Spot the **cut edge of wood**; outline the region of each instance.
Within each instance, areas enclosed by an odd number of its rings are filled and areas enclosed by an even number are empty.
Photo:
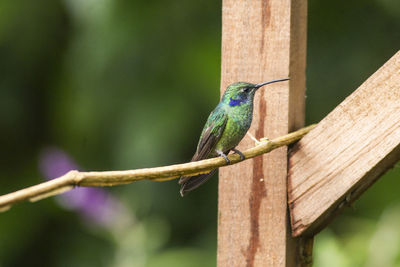
[[[341,197],[336,201],[317,218],[311,223],[305,225],[300,223],[291,215],[292,236],[294,237],[313,236],[321,231],[341,213],[345,208],[349,207],[371,186],[383,175],[388,171],[393,168],[400,159],[400,143],[396,148],[371,169],[366,175],[365,178],[357,183],[352,187]]]

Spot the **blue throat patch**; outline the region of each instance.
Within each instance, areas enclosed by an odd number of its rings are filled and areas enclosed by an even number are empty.
[[[247,99],[234,99],[230,98],[230,100],[229,104],[231,107],[238,106],[239,106],[247,101]]]

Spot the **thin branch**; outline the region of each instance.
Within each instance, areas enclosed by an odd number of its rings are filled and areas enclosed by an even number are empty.
[[[200,161],[160,167],[120,171],[79,172],[75,170],[71,171],[60,177],[52,180],[7,194],[0,197],[0,211],[6,211],[15,203],[27,200],[32,202],[63,193],[72,189],[77,186],[111,186],[131,183],[137,181],[143,180],[166,181],[177,178],[183,175],[190,176],[208,172],[213,169],[227,165],[225,159],[220,157]],[[312,129],[316,126],[314,124],[296,131],[272,140],[265,139],[261,139],[261,143],[243,152],[246,160],[271,151],[279,147],[291,144],[299,140]],[[240,156],[236,154],[232,154],[228,156],[231,163],[230,165],[235,164],[241,161]]]

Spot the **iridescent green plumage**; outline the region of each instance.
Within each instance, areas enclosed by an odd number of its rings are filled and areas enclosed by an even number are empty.
[[[243,82],[238,82],[228,86],[220,102],[209,116],[201,134],[197,149],[191,161],[195,161],[218,156],[222,156],[230,163],[226,155],[232,150],[240,154],[241,153],[235,149],[250,127],[252,120],[254,95],[258,88],[270,83],[289,80],[287,79],[282,79],[260,84],[254,84]],[[181,185],[180,192],[182,196],[196,188],[208,180],[216,170],[214,170],[209,173],[190,177],[182,176],[179,181]]]

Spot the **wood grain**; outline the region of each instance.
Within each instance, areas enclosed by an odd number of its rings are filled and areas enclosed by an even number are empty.
[[[279,83],[263,88],[256,94],[253,122],[250,132],[258,138],[265,136],[273,138],[303,125],[304,116],[305,64],[306,32],[306,1],[297,1],[261,0],[249,1],[223,0],[223,12],[221,90],[222,94],[228,84],[238,81],[245,81],[255,83],[291,76],[291,83]],[[290,236],[287,209],[287,147],[276,150],[268,155],[264,155],[231,167],[220,169],[219,191],[218,254],[217,258],[218,266],[295,266],[297,243]],[[237,149],[245,150],[253,144],[250,138],[244,138]]]
[[[294,146],[289,162],[289,202],[293,235],[298,236],[302,234],[314,234],[327,224],[345,205],[352,202],[397,161],[400,160],[400,51],[338,106],[325,118],[306,136]]]

